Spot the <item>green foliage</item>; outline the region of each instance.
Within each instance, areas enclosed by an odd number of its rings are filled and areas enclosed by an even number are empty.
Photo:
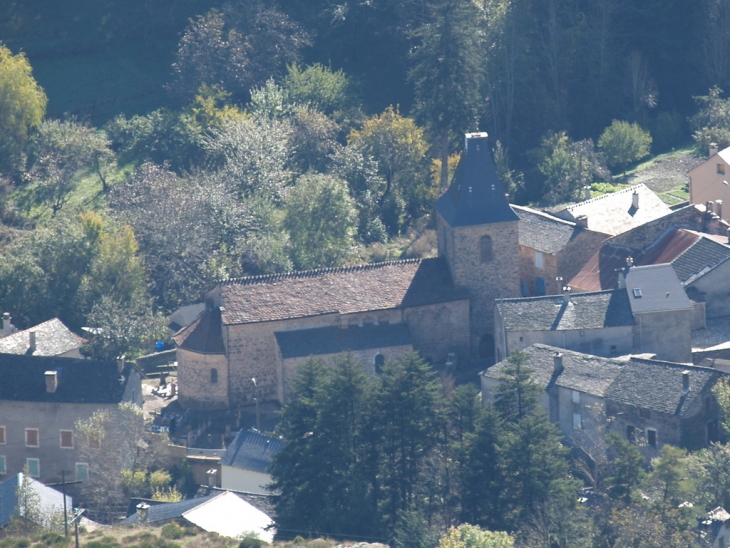
[[[539,405],[539,397],[542,391],[540,387],[532,378],[534,370],[528,367],[529,356],[523,352],[517,351],[512,353],[508,359],[509,365],[503,369],[495,398],[495,409],[506,422],[517,422],[536,410]]]
[[[631,163],[639,160],[649,155],[652,139],[650,133],[642,128],[636,123],[631,123],[624,121],[615,120],[602,133],[598,141],[598,146],[605,156],[607,165],[611,168],[619,168],[624,169]]]
[[[396,548],[432,548],[436,543],[438,534],[434,527],[429,524],[421,512],[410,510],[412,511],[404,511],[399,513],[393,534],[392,545]]]
[[[160,536],[163,538],[175,540],[182,538],[186,535],[186,529],[177,524],[173,522],[165,525],[161,528],[160,532]]]
[[[711,509],[720,506],[724,508],[730,507],[730,445],[713,443],[709,447],[693,453],[688,456],[689,475],[695,482],[698,498],[705,507]]]
[[[452,526],[441,538],[439,542],[439,548],[513,548],[515,544],[515,539],[507,533],[503,532],[494,532],[487,530],[483,530],[479,527],[467,523],[459,526],[458,528]]]
[[[285,208],[284,227],[289,234],[290,252],[294,265],[300,269],[311,269],[321,267],[339,266],[347,262],[355,254],[355,229],[358,213],[345,181],[326,175],[309,174],[300,178],[286,199]]]
[[[47,100],[45,93],[32,76],[32,69],[24,53],[14,54],[6,47],[0,44],[0,171],[8,174],[21,170],[24,163],[24,148],[32,128],[40,124],[44,116]]]
[[[722,428],[726,434],[730,434],[730,382],[725,379],[721,379],[716,383],[712,389],[713,396],[722,410],[723,414]]]
[[[698,96],[694,98],[700,108],[690,119],[690,125],[693,131],[693,139],[703,150],[707,150],[710,143],[715,143],[722,149],[730,145],[730,99],[721,98],[722,91],[719,87],[715,86],[709,90],[708,96]]]
[[[296,64],[290,64],[287,68],[287,74],[284,79],[282,85],[288,92],[293,102],[311,107],[327,115],[341,116],[348,109],[353,107],[355,103],[351,90],[351,85],[348,77],[341,69],[336,71],[317,63],[302,68]]]
[[[606,437],[616,453],[611,463],[614,474],[608,478],[609,490],[609,495],[616,500],[631,501],[635,489],[642,483],[646,476],[644,468],[644,459],[637,446],[615,433],[611,433]]]
[[[239,548],[261,548],[268,544],[253,534],[246,534],[239,544]]]
[[[652,147],[653,154],[656,154],[669,151],[681,145],[685,136],[686,119],[676,109],[670,112],[666,111],[660,112],[650,123],[650,129],[653,140]]]

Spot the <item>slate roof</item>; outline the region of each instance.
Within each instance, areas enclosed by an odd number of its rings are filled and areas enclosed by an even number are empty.
[[[334,326],[317,328],[275,332],[277,343],[284,359],[316,355],[333,354],[344,352],[387,347],[403,346],[412,344],[410,332],[406,324],[387,324],[370,326],[341,328]]]
[[[580,216],[586,215],[587,219],[587,227],[591,230],[611,235],[620,234],[670,213],[670,209],[656,194],[643,184],[640,184],[629,188],[574,204],[557,213],[556,216],[567,220],[574,221]],[[635,191],[639,196],[639,208],[634,208],[632,198]]]
[[[147,523],[152,523],[180,518],[186,512],[218,496],[217,492],[216,494],[170,503],[166,503],[149,505]],[[122,524],[134,524],[138,523],[138,517],[136,513],[119,522]]]
[[[587,291],[594,291],[618,287],[618,271],[625,266],[627,257],[632,257],[636,266],[671,263],[680,281],[684,286],[691,283],[730,259],[730,247],[721,244],[706,235],[688,230],[671,227],[647,248],[642,251],[615,244],[611,241],[605,243],[570,282],[571,286]]]
[[[667,414],[684,415],[695,403],[706,386],[714,384],[723,374],[714,369],[660,361],[631,358],[624,367],[606,392],[606,399]],[[683,391],[682,371],[690,371],[690,390],[686,395]]]
[[[0,483],[0,529],[9,524],[16,510],[18,502],[17,493],[17,489],[23,483],[24,473],[19,473]],[[63,511],[64,494],[38,481],[28,477],[28,487],[34,494],[43,516],[48,516],[56,512]],[[66,496],[67,509],[73,509],[73,502],[72,497]]]
[[[225,354],[225,348],[222,335],[221,314],[220,308],[215,308],[211,309],[207,309],[192,323],[173,336],[173,339],[179,348],[205,354]]]
[[[489,149],[489,144],[486,132],[466,134],[465,148],[455,172],[452,182],[448,189],[436,202],[435,207],[450,227],[467,226],[520,220],[511,208],[505,195],[505,189],[497,174]]]
[[[519,244],[544,253],[555,254],[564,249],[579,229],[576,224],[530,208],[512,205],[512,209],[516,212],[520,220],[519,225]]]
[[[599,357],[563,349],[543,344],[533,344],[522,351],[530,357],[526,365],[534,370],[533,379],[541,386],[545,388],[552,384],[581,392],[598,396],[603,396],[620,373],[626,362],[615,359]],[[481,375],[498,380],[509,363],[506,359],[481,373]],[[558,375],[554,375],[554,355],[558,352],[563,353],[563,371]]]
[[[691,310],[693,306],[677,277],[672,265],[664,264],[660,265],[641,266],[630,268],[625,276],[626,287],[633,314],[664,312],[680,310]]]
[[[280,452],[284,445],[283,441],[265,435],[254,431],[245,431],[241,430],[236,436],[227,450],[220,462],[223,465],[262,473],[266,473],[267,469],[271,463],[273,456]]]
[[[8,354],[0,354],[0,400],[66,403],[116,404],[122,401],[125,389],[132,370],[132,365],[128,363],[120,376],[116,363],[83,359],[30,356]],[[58,387],[55,393],[46,392],[45,372],[54,370],[58,372]]]
[[[57,317],[25,330],[18,331],[11,335],[0,339],[0,353],[21,354],[40,356],[56,356],[81,347],[84,340],[72,333]],[[30,350],[30,332],[35,332],[36,342],[35,350]]]
[[[562,295],[497,300],[496,304],[507,331],[545,331],[599,329],[607,327],[629,326],[635,324],[626,290],[610,290],[601,292],[573,294],[570,298],[570,302],[566,304]]]
[[[279,320],[335,313],[342,314],[418,306],[467,299],[468,295],[463,288],[455,288],[445,260],[441,258],[385,262],[352,267],[333,268],[227,280],[220,283],[222,322],[227,325]]]

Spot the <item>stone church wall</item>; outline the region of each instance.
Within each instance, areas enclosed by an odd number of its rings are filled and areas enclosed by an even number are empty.
[[[228,396],[228,366],[226,356],[222,354],[204,354],[178,348],[178,363],[185,365],[178,368],[178,375],[179,401],[182,408],[203,409],[224,409],[229,407]],[[216,382],[212,383],[211,372],[212,368],[216,370]]]
[[[433,305],[405,309],[405,318],[409,326],[414,349],[418,351],[422,358],[435,362],[444,362],[447,358],[447,354],[451,351],[456,351],[461,362],[469,356],[469,301],[463,300]]]

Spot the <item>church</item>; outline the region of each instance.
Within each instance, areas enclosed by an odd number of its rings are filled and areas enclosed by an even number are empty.
[[[313,355],[326,360],[341,352],[353,352],[376,374],[385,362],[414,349],[427,361],[443,363],[452,352],[462,361],[494,357],[494,299],[520,296],[520,266],[519,217],[509,204],[491,156],[486,132],[466,134],[464,151],[449,189],[435,202],[439,257],[239,278],[223,281],[206,294],[206,310],[190,325],[178,332],[173,338],[177,346],[179,402],[186,409],[226,409],[258,401],[288,401],[288,383],[298,366]]]

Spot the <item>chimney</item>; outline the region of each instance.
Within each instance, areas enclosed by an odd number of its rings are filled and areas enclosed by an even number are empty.
[[[714,202],[710,200],[706,202],[706,212],[709,214],[713,214],[714,212]]]
[[[10,320],[11,320],[9,311],[2,314],[2,323],[0,327],[0,330],[5,331],[9,330],[10,324]]]
[[[58,387],[58,375],[57,371],[53,370],[54,371],[46,371],[45,375],[46,393],[55,393]]]
[[[709,146],[709,157],[711,157],[718,153],[718,147],[717,143],[710,143]]]
[[[635,189],[632,195],[632,207],[635,209],[639,209],[639,195],[638,193]]]
[[[564,368],[563,361],[563,353],[559,352],[556,352],[553,357],[554,361],[554,375],[558,375],[562,373]]]
[[[570,303],[570,299],[572,288],[569,286],[564,286],[563,289],[563,295],[564,301],[566,304]]]
[[[118,373],[122,374],[121,373],[124,371],[125,365],[125,361],[124,356],[117,358],[116,363],[117,361],[117,365]]]
[[[36,350],[36,332],[34,331],[30,331],[29,334],[29,347],[32,352]]]
[[[579,215],[576,219],[576,225],[582,228],[588,228],[588,217],[585,215]]]
[[[206,474],[207,474],[208,484],[209,487],[216,487],[216,482],[217,470],[215,469],[209,469]]]
[[[146,523],[148,519],[148,512],[150,505],[143,502],[136,505],[137,513],[137,519],[138,523]]]
[[[590,185],[586,185],[583,187],[584,191],[584,200],[590,200],[591,198],[591,189]]]
[[[722,218],[722,210],[723,200],[719,199],[715,201],[715,213],[721,220]]]
[[[687,394],[690,390],[690,371],[686,370],[682,372],[683,394]]]

